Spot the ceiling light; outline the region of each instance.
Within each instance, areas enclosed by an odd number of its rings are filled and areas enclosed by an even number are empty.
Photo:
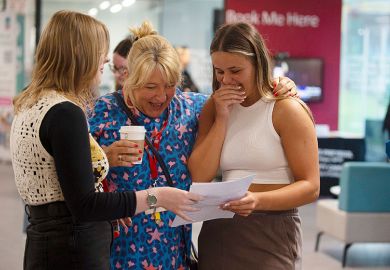
[[[98,11],[98,9],[96,8],[91,8],[88,12],[89,15],[93,17],[97,15]]]
[[[116,13],[120,11],[122,9],[122,5],[120,4],[117,4],[113,5],[110,9],[110,10],[112,13]]]
[[[110,6],[110,2],[108,1],[104,1],[100,3],[99,7],[101,10],[105,10],[106,9]]]
[[[137,1],[135,0],[123,0],[121,4],[122,4],[123,7],[128,7],[132,5]]]

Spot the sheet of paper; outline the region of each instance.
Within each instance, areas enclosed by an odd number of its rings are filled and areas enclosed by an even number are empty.
[[[219,206],[225,202],[241,198],[244,196],[250,185],[255,175],[248,175],[246,177],[225,182],[197,183],[192,184],[189,191],[201,195],[205,198],[193,206],[201,210],[194,212],[186,212],[186,215],[190,217],[194,222],[187,221],[178,216],[174,220],[171,226],[175,227],[180,225],[220,218],[231,218],[235,215],[233,212],[220,209]]]

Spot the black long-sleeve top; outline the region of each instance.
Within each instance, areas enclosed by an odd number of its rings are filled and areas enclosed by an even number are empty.
[[[136,194],[132,191],[113,193],[100,193],[95,191],[94,178],[92,167],[91,154],[88,129],[86,118],[84,113],[81,108],[70,102],[63,102],[53,106],[46,114],[41,124],[39,132],[40,141],[49,154],[53,156],[58,176],[59,181],[65,201],[71,212],[78,220],[83,221],[113,220],[115,219],[134,215],[136,207]]]

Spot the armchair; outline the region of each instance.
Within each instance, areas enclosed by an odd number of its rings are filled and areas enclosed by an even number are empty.
[[[362,242],[390,242],[390,163],[382,162],[345,162],[342,171],[340,178],[340,187],[341,191],[338,199],[320,199],[317,204],[316,224],[318,229],[315,251],[318,251],[321,235],[327,234],[345,243],[342,260],[343,268],[346,264],[347,254],[348,250],[353,243]]]

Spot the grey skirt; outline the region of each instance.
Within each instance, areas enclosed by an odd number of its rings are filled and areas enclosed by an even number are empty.
[[[199,270],[237,270],[244,269],[257,270],[284,270],[301,269],[301,251],[302,247],[301,230],[301,223],[297,208],[286,211],[257,211],[246,217],[236,215],[231,219],[219,219],[204,222],[198,239],[199,251]]]

